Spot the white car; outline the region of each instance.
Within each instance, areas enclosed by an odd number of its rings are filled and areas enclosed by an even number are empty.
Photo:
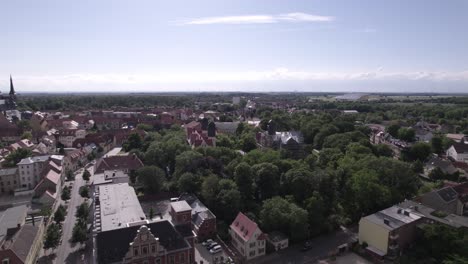
[[[217,253],[222,251],[222,247],[219,245],[216,246],[211,249],[210,248],[210,253],[213,254]]]
[[[206,247],[212,244],[213,242],[214,244],[214,240],[210,239],[207,240],[203,242],[202,241],[202,245]]]

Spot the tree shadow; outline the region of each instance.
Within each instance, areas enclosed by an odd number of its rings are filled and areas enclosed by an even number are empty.
[[[52,254],[41,256],[41,257],[37,259],[37,263],[42,264],[50,264],[54,263],[54,258],[55,260],[57,256],[56,253],[50,253]]]

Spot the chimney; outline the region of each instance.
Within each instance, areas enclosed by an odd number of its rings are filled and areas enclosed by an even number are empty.
[[[398,208],[397,213],[400,214],[402,213],[402,209],[400,208]]]
[[[384,218],[383,222],[384,220],[384,224],[389,225],[390,223],[388,219]]]
[[[411,215],[410,214],[409,211],[404,211],[404,215],[407,216]]]

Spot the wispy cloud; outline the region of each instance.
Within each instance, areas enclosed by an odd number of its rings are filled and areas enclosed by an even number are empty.
[[[229,16],[203,17],[185,21],[179,24],[186,25],[199,25],[222,24],[266,24],[286,22],[330,22],[335,20],[335,18],[331,16],[326,16],[316,15],[298,12],[293,13],[289,13],[276,15],[266,14],[247,15]]]
[[[144,74],[110,73],[106,74],[89,74],[85,73],[65,75],[51,75],[15,76],[15,83],[19,91],[59,92],[88,91],[113,92],[146,91],[180,91],[217,90],[257,91],[281,89],[287,91],[295,87],[299,89],[307,90],[314,86],[321,91],[333,89],[329,87],[357,87],[356,89],[373,91],[378,87],[387,87],[387,91],[415,89],[413,91],[427,92],[430,87],[440,87],[441,91],[464,92],[468,83],[468,70],[448,72],[444,71],[412,71],[408,72],[394,71],[389,71],[379,68],[367,71],[351,72],[322,72],[295,70],[291,70],[287,68],[279,68],[270,70],[256,71],[226,71],[166,72],[159,72]],[[0,88],[8,85],[7,80],[0,80]]]

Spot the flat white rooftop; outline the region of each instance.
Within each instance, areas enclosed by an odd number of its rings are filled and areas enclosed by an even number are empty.
[[[126,183],[120,183],[118,184],[111,184],[99,186],[100,214],[100,219],[101,231],[105,231],[127,227],[125,226],[130,223],[141,221],[146,219],[145,215],[133,188]]]

